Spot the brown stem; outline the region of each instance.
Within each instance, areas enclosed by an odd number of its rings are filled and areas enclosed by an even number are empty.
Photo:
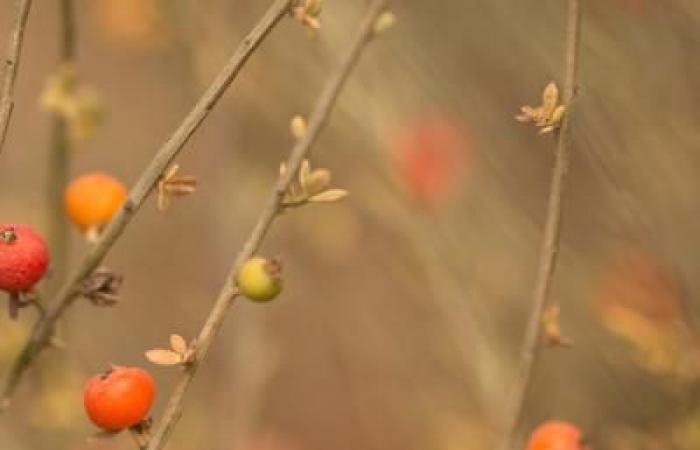
[[[375,0],[369,8],[349,51],[344,57],[335,73],[330,77],[321,94],[310,117],[308,130],[305,136],[295,144],[286,163],[288,169],[276,182],[263,208],[251,233],[238,254],[223,287],[196,340],[192,363],[185,367],[173,390],[161,419],[155,428],[147,450],[161,450],[165,445],[181,414],[184,397],[221,326],[228,310],[232,305],[238,293],[233,281],[241,265],[255,253],[281,209],[281,202],[299,168],[325,125],[340,92],[351,71],[355,66],[364,48],[373,36],[374,25],[377,18],[386,8],[387,0]]]
[[[61,279],[68,262],[68,243],[69,239],[67,223],[63,211],[63,192],[68,180],[70,165],[71,144],[68,133],[66,119],[54,114],[52,128],[51,145],[49,159],[49,175],[47,196],[49,212],[48,241],[51,247],[52,271],[53,280]],[[60,49],[59,66],[65,66],[73,62],[75,54],[75,24],[73,0],[61,0],[60,23]]]
[[[179,126],[160,148],[132,188],[124,205],[83,259],[77,268],[69,277],[54,297],[48,308],[44,319],[36,323],[29,338],[10,370],[0,402],[0,408],[7,406],[24,373],[49,340],[56,323],[79,295],[81,282],[95,270],[121,235],[135,214],[145,201],[165,170],[184,147],[190,138],[203,122],[253,53],[284,15],[288,13],[292,0],[276,0],[239,46],[206,91],[200,98]]]
[[[569,164],[569,135],[570,121],[577,80],[578,58],[580,39],[580,25],[581,19],[580,0],[569,0],[565,56],[565,78],[563,101],[567,108],[567,112],[563,118],[558,132],[554,167],[552,172],[546,219],[539,259],[538,272],[532,299],[533,303],[520,353],[520,360],[517,375],[511,393],[506,402],[503,418],[501,450],[507,450],[512,447],[520,421],[526,396],[531,380],[534,366],[540,350],[541,326],[543,314],[546,308],[556,265],[559,246],[562,215],[562,202],[564,183]]]
[[[24,35],[32,2],[32,0],[19,0],[17,7],[17,17],[14,28],[11,35],[6,56],[4,63],[5,71],[2,83],[2,88],[0,92],[0,155],[4,145],[14,105],[14,97],[13,99],[15,81],[19,67]]]

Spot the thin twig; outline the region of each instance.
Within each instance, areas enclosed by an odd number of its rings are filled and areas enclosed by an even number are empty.
[[[49,213],[48,241],[51,249],[52,265],[54,279],[60,279],[67,265],[68,259],[68,228],[63,209],[62,195],[68,180],[70,165],[71,144],[68,133],[68,125],[65,118],[55,114],[53,118],[49,161],[48,190],[47,194]],[[65,67],[74,62],[76,48],[75,41],[75,21],[73,0],[60,0],[60,44],[59,67]]]
[[[542,331],[542,318],[547,305],[558,253],[562,215],[562,200],[565,177],[568,169],[570,156],[569,139],[570,120],[577,81],[578,57],[580,38],[580,25],[581,19],[580,0],[569,0],[566,38],[565,61],[565,77],[563,101],[567,109],[558,132],[554,167],[552,173],[543,239],[540,253],[537,277],[533,295],[533,302],[520,354],[518,373],[510,396],[507,400],[503,417],[501,450],[509,450],[512,446],[521,417],[527,392],[530,385],[534,366],[541,347],[540,342]]]
[[[164,171],[181,151],[190,138],[203,122],[255,50],[274,27],[288,11],[293,0],[276,0],[242,42],[207,90],[175,131],[160,148],[131,190],[124,205],[102,234],[97,242],[90,250],[54,297],[48,308],[44,319],[36,323],[28,340],[12,366],[3,391],[0,408],[7,407],[15,390],[25,371],[48,342],[56,323],[79,295],[81,282],[95,270],[121,235],[135,214],[145,201]]]
[[[2,89],[0,92],[0,155],[4,145],[10,121],[14,106],[14,97],[13,99],[15,81],[19,67],[24,35],[32,2],[32,0],[19,0],[17,7],[17,18],[15,24],[9,43],[6,57],[4,63],[5,71],[2,83]]]
[[[250,235],[239,252],[213,307],[195,342],[192,363],[185,367],[172,392],[165,410],[154,431],[147,450],[159,450],[163,448],[181,415],[184,397],[221,326],[227,313],[238,294],[234,279],[242,264],[255,253],[275,219],[282,210],[282,201],[294,177],[326,123],[341,90],[351,71],[355,66],[363,50],[374,35],[374,26],[377,18],[386,8],[388,0],[375,0],[369,8],[348,52],[342,60],[337,70],[329,79],[317,101],[309,120],[307,133],[294,146],[286,163],[287,170],[276,182],[265,204]]]

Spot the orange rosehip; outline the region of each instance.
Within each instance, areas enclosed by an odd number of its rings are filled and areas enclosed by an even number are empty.
[[[92,422],[103,430],[113,432],[137,425],[144,420],[149,412],[155,397],[155,382],[149,373],[141,368],[131,367],[115,367],[103,374],[97,375],[88,380],[84,389],[84,404],[87,414]]]
[[[83,175],[72,181],[66,189],[64,196],[65,209],[70,220],[83,232],[98,231],[110,222],[112,218],[123,204],[127,195],[127,190],[121,182],[108,174],[100,172],[93,172]]]
[[[584,444],[581,430],[576,426],[570,423],[561,421],[547,421],[536,428],[532,433],[527,446],[527,450],[585,450],[586,446]]]

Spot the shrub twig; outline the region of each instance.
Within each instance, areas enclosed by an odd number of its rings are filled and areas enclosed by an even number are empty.
[[[67,222],[63,213],[63,192],[67,184],[70,165],[70,155],[72,150],[68,132],[68,125],[65,118],[55,113],[52,119],[52,127],[51,144],[49,160],[48,189],[47,195],[49,212],[48,240],[51,250],[53,277],[60,277],[65,272],[68,261],[68,229]],[[76,50],[74,5],[72,0],[60,0],[60,52],[58,66],[64,67],[74,62]]]
[[[255,253],[275,219],[282,210],[282,201],[294,177],[326,123],[343,86],[365,47],[373,39],[376,20],[388,5],[388,0],[375,0],[369,8],[348,52],[344,57],[336,71],[331,75],[317,101],[309,120],[307,132],[294,146],[286,163],[287,170],[278,178],[263,208],[251,233],[238,254],[212,309],[194,343],[192,362],[185,366],[171,394],[162,417],[153,431],[147,450],[159,450],[164,447],[181,414],[184,397],[221,326],[228,311],[238,295],[234,280],[242,264]]]
[[[577,81],[581,15],[580,0],[569,0],[565,52],[565,77],[563,99],[567,111],[562,119],[557,138],[554,167],[552,172],[545,225],[539,259],[537,276],[532,299],[533,303],[522,345],[518,370],[512,391],[506,401],[503,417],[501,450],[508,450],[512,446],[521,417],[526,395],[531,381],[533,369],[541,347],[540,340],[542,333],[542,319],[547,305],[558,255],[562,214],[562,200],[565,176],[568,170],[570,154],[569,141],[570,120]]]
[[[5,69],[0,94],[0,155],[4,145],[8,129],[14,106],[14,87],[17,74],[19,67],[25,31],[32,3],[32,0],[20,0],[17,5],[17,16],[14,28],[11,35],[6,56],[3,65]]]
[[[164,171],[172,162],[206,118],[256,49],[280,20],[288,13],[293,0],[275,0],[261,19],[247,35],[211,84],[179,126],[160,148],[132,188],[125,203],[101,235],[97,243],[93,246],[56,294],[48,307],[45,317],[36,323],[26,343],[10,369],[0,400],[0,409],[7,407],[25,371],[49,341],[56,323],[80,294],[81,283],[97,268],[154,188]]]

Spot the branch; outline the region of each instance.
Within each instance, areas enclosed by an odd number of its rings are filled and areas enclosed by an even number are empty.
[[[273,4],[242,42],[206,91],[174,132],[161,147],[131,190],[125,203],[95,244],[85,256],[76,270],[72,273],[53,299],[48,308],[44,319],[36,323],[29,338],[21,352],[15,361],[7,379],[0,402],[0,409],[7,407],[16,388],[26,370],[48,342],[56,323],[80,294],[80,283],[95,270],[118,239],[159,180],[163,172],[172,162],[206,118],[252,54],[274,27],[288,11],[293,0],[275,0]]]
[[[17,7],[17,17],[14,29],[10,38],[6,58],[4,62],[5,70],[0,93],[0,153],[1,155],[14,106],[13,94],[15,81],[19,67],[24,34],[28,20],[29,12],[31,8],[32,0],[19,0]]]
[[[300,166],[325,125],[341,90],[351,71],[355,66],[364,48],[372,40],[376,20],[386,7],[388,0],[375,0],[369,8],[348,52],[342,60],[336,72],[330,77],[321,94],[310,117],[307,133],[294,146],[286,163],[288,168],[275,184],[250,235],[237,256],[224,285],[195,342],[193,352],[193,362],[185,367],[172,392],[162,417],[155,428],[147,450],[161,450],[167,442],[181,415],[182,405],[185,395],[220,328],[227,313],[238,294],[233,280],[242,264],[250,258],[257,250],[275,219],[281,210],[281,202]]]
[[[565,177],[568,169],[570,152],[569,143],[570,118],[577,82],[578,56],[580,41],[580,25],[581,19],[580,0],[569,0],[568,21],[566,35],[565,66],[565,78],[563,101],[567,109],[558,132],[554,167],[552,173],[543,239],[539,259],[538,272],[533,295],[533,304],[521,350],[518,372],[511,394],[507,401],[503,417],[501,450],[508,450],[512,445],[521,417],[526,396],[531,380],[534,365],[539,354],[543,315],[546,307],[556,265],[559,246],[562,215],[562,200]]]
[[[49,160],[48,201],[49,215],[48,239],[51,249],[52,265],[54,269],[53,276],[58,277],[64,273],[55,270],[64,270],[68,259],[68,229],[63,210],[63,192],[67,183],[70,164],[70,154],[72,150],[65,118],[54,113],[52,124],[51,146]],[[64,67],[73,62],[75,55],[75,21],[73,0],[60,0],[60,50],[59,65]]]

